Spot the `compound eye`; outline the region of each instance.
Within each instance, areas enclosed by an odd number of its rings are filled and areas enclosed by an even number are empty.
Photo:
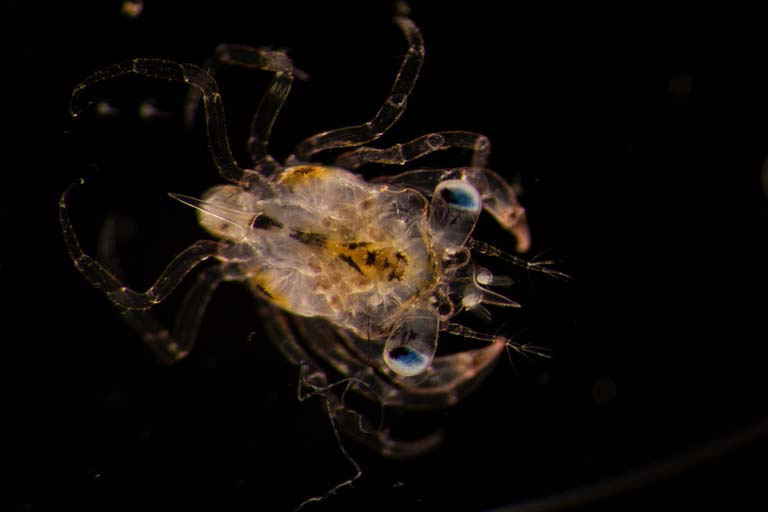
[[[416,375],[424,371],[429,364],[430,360],[428,356],[408,347],[401,346],[393,349],[385,353],[385,363],[397,374],[403,376],[411,376]]]
[[[480,196],[477,190],[471,185],[461,180],[447,180],[442,182],[436,187],[435,191],[446,204],[452,208],[472,212],[479,212],[482,204]]]
[[[406,313],[387,338],[384,348],[384,361],[389,368],[400,376],[409,377],[422,373],[430,366],[436,350],[438,325],[438,317],[433,311],[420,309],[415,309]]]
[[[482,207],[482,200],[477,190],[471,185],[461,180],[452,179],[440,182],[433,192],[430,208],[430,224],[438,245],[445,249],[455,250],[462,246],[474,228]]]

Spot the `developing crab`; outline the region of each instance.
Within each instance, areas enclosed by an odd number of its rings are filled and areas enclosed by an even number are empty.
[[[388,148],[368,147],[401,116],[422,64],[425,50],[420,32],[410,19],[398,16],[395,20],[409,45],[388,98],[372,119],[364,124],[331,130],[304,139],[282,165],[266,151],[273,124],[298,73],[284,51],[235,45],[218,46],[208,71],[197,66],[147,57],[113,65],[88,76],[72,93],[72,116],[79,115],[81,94],[92,84],[130,73],[192,85],[191,112],[202,98],[213,161],[227,183],[212,187],[199,198],[170,193],[173,198],[196,209],[200,225],[217,240],[200,240],[177,255],[148,290],[141,294],[129,288],[81,248],[67,213],[68,188],[60,200],[60,217],[66,245],[77,268],[116,305],[161,362],[175,362],[189,353],[211,294],[222,281],[243,281],[261,301],[260,319],[275,346],[300,369],[301,391],[324,397],[333,428],[370,445],[386,456],[407,456],[422,452],[437,444],[438,435],[404,442],[345,405],[345,394],[351,391],[390,407],[417,409],[440,408],[456,403],[490,367],[504,349],[540,353],[536,347],[517,344],[505,336],[480,333],[451,320],[464,309],[488,316],[486,306],[517,307],[515,302],[489,288],[505,281],[473,262],[472,251],[557,276],[545,262],[531,263],[471,237],[483,209],[516,238],[518,253],[527,251],[530,241],[525,212],[517,200],[514,187],[486,167],[490,147],[487,137],[460,131],[432,133]],[[240,168],[230,151],[222,102],[213,74],[223,64],[273,72],[272,80],[253,118],[248,146],[253,168]],[[367,181],[353,171],[367,163],[401,166],[425,155],[453,148],[471,151],[471,165],[447,169],[420,169]],[[198,264],[213,259],[190,287],[180,307],[173,332],[165,328],[153,311]],[[483,341],[484,345],[447,355],[435,354],[442,332]],[[326,150],[351,147],[336,158],[333,166],[311,162],[314,156]],[[360,476],[359,466],[348,457],[358,474],[330,492]]]

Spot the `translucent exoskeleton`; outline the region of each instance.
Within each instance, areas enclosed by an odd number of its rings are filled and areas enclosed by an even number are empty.
[[[491,289],[507,281],[473,262],[473,251],[533,270],[559,275],[544,262],[532,263],[471,237],[480,213],[484,210],[516,238],[516,252],[525,252],[531,245],[525,212],[512,185],[486,167],[490,149],[488,138],[475,133],[456,131],[432,133],[386,148],[369,147],[401,117],[425,56],[422,38],[412,20],[399,16],[395,20],[409,45],[388,97],[373,118],[363,124],[331,130],[308,137],[281,164],[267,152],[272,125],[288,95],[296,72],[284,51],[224,44],[215,51],[209,69],[160,59],[143,58],[112,65],[89,76],[73,91],[72,116],[79,114],[81,94],[94,83],[128,74],[188,83],[192,88],[187,110],[191,117],[202,100],[213,161],[226,183],[212,187],[199,198],[176,194],[170,196],[195,209],[201,226],[217,240],[199,240],[178,255],[147,291],[137,292],[128,287],[81,248],[67,214],[68,189],[61,198],[60,213],[65,242],[76,266],[94,286],[107,295],[161,361],[172,363],[189,354],[208,300],[221,281],[242,281],[260,301],[261,321],[278,349],[300,369],[301,396],[322,395],[335,431],[364,442],[386,456],[409,456],[428,450],[438,442],[438,435],[415,440],[401,441],[345,404],[346,394],[354,392],[385,406],[416,409],[446,407],[460,400],[505,349],[539,353],[539,348],[517,344],[506,336],[482,333],[451,320],[463,310],[487,316],[489,307],[518,307],[513,300]],[[222,102],[213,73],[224,64],[273,72],[272,80],[254,116],[248,142],[252,168],[241,168],[230,151]],[[432,153],[454,148],[471,152],[469,165],[443,169],[417,169],[368,181],[354,171],[368,162],[399,167]],[[173,330],[165,328],[153,311],[197,265],[207,260],[215,261],[201,272],[183,300]],[[478,340],[465,349],[448,355],[436,353],[442,332]],[[339,148],[333,166],[312,162],[315,155]],[[352,458],[356,474],[330,491],[352,482],[361,472]]]

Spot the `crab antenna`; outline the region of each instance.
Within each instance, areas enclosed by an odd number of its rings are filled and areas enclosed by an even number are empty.
[[[571,280],[572,276],[549,267],[555,263],[551,260],[535,261],[528,261],[522,258],[506,252],[482,241],[473,238],[469,238],[466,243],[467,247],[479,253],[498,258],[531,271],[535,271],[540,272],[548,276],[560,279],[566,281]]]
[[[532,354],[546,358],[552,358],[550,350],[543,347],[523,343],[523,344],[515,342],[510,338],[500,335],[493,335],[477,331],[460,324],[452,322],[448,322],[442,326],[442,330],[451,334],[472,339],[494,343],[502,343],[510,349],[522,354]]]

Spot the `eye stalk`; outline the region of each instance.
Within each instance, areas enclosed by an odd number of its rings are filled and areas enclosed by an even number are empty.
[[[394,328],[385,342],[384,351],[384,361],[391,370],[403,377],[409,377],[422,373],[430,366],[436,350],[438,329],[438,317],[432,311],[421,309],[414,309],[403,316],[400,321]]]
[[[445,248],[454,250],[463,245],[467,238],[473,230],[482,208],[482,200],[478,191],[470,184],[464,181],[456,179],[451,179],[440,182],[435,189],[432,196],[430,208],[430,226],[435,236]]]

